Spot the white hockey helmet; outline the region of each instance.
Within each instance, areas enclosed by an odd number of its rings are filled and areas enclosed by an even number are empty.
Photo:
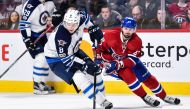
[[[69,23],[78,24],[79,27],[80,19],[80,14],[78,10],[69,10],[65,13],[63,21],[66,23]]]
[[[77,29],[79,27],[80,19],[80,14],[78,10],[76,10],[70,9],[72,10],[68,10],[65,14],[63,21],[63,24],[67,30],[71,33],[74,33]]]

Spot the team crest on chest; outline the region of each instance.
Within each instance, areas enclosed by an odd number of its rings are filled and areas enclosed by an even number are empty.
[[[110,48],[109,51],[114,59],[119,60],[121,60],[125,57],[121,54],[119,54],[114,51],[114,49]]]
[[[63,40],[58,40],[58,44],[61,46],[63,46],[68,43]]]
[[[117,60],[121,60],[125,57],[124,56],[113,53],[112,56],[112,57]]]
[[[45,10],[42,14],[41,12],[40,19],[39,23],[44,26],[45,24],[46,26],[48,15],[49,17],[49,13],[46,11]]]

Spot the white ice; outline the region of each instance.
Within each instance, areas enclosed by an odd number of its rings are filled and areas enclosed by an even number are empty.
[[[0,93],[0,109],[92,109],[93,103],[92,105],[92,101],[88,100],[84,95],[80,94],[61,94],[41,95],[36,95],[29,93]],[[189,109],[190,107],[190,96],[175,96],[181,99],[181,104],[179,105],[174,105],[168,104],[160,100],[162,102],[161,103],[160,107],[155,108],[147,105],[138,97],[134,95],[107,95],[107,98],[113,103],[114,107],[113,109]],[[96,109],[101,109],[100,106],[98,106],[98,104]]]

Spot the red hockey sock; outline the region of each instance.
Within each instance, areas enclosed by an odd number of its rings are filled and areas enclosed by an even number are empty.
[[[149,89],[151,89],[154,94],[160,98],[163,99],[165,98],[166,94],[165,90],[163,89],[161,85],[154,76],[151,75],[148,79],[143,82]]]
[[[141,84],[136,77],[136,76],[130,69],[126,68],[127,69],[124,69],[119,72],[119,76],[122,78],[125,83],[127,83],[128,87],[132,90],[130,91],[134,91],[132,92],[134,93],[138,96],[143,97],[147,94],[143,88]]]
[[[130,89],[134,92],[133,93],[142,98],[147,94],[143,88],[141,84],[136,90],[134,90]]]

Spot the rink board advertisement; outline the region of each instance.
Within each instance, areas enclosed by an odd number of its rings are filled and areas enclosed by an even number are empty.
[[[179,83],[185,83],[180,86],[190,87],[190,78],[189,80],[190,75],[189,71],[190,59],[190,32],[158,32],[154,33],[148,32],[139,32],[138,35],[142,38],[143,44],[142,52],[143,56],[142,56],[141,60],[151,73],[156,76],[159,81],[166,83],[165,82],[178,84]],[[1,75],[15,60],[26,49],[21,37],[20,33],[14,32],[16,33],[0,33],[0,70]],[[1,79],[0,84],[4,84],[3,82],[19,81],[19,84],[23,84],[20,81],[24,81],[28,82],[28,84],[32,85],[32,59],[28,53],[26,53]],[[89,57],[93,57],[89,41],[88,33],[85,33],[83,42],[81,48],[91,56]],[[106,84],[111,85],[115,84],[117,86],[121,86],[115,83],[119,81],[114,78],[105,76],[104,79],[106,80]],[[48,81],[53,81],[60,82],[61,80],[51,72],[50,72],[49,76]],[[127,87],[124,83],[122,87]],[[108,87],[108,92],[112,93],[109,89]],[[0,91],[4,89],[0,89]],[[29,89],[32,90],[32,88]]]

